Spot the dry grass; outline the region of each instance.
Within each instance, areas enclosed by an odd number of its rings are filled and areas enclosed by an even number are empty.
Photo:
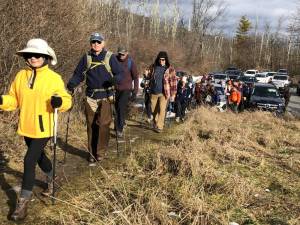
[[[64,203],[58,202],[56,206],[43,209],[43,213],[34,218],[39,219],[45,224],[179,224],[227,224],[232,221],[242,224],[299,224],[300,172],[300,121],[289,119],[279,119],[272,116],[268,113],[259,112],[236,115],[231,113],[218,113],[210,109],[202,108],[192,114],[185,124],[174,127],[165,133],[165,137],[157,141],[156,136],[149,132],[148,140],[139,143],[132,147],[130,154],[120,159],[114,158],[96,168],[83,169],[80,174],[70,178],[69,183],[64,185],[59,195],[59,199],[64,199]],[[84,148],[83,126],[76,123],[72,128],[73,140]]]

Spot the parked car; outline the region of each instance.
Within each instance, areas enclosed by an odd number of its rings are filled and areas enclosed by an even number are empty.
[[[288,75],[288,70],[286,69],[279,69],[277,73],[283,75]]]
[[[300,95],[300,81],[298,81],[297,86],[296,92],[299,97]]]
[[[225,111],[227,107],[226,97],[225,95],[224,86],[220,84],[214,83],[214,86],[215,90],[219,96],[219,99],[216,106],[221,112]]]
[[[256,83],[250,98],[250,107],[253,109],[257,109],[275,112],[277,114],[283,114],[285,111],[285,101],[281,96],[278,90],[274,85],[270,84],[260,83]]]
[[[273,79],[274,76],[277,75],[277,72],[265,72],[268,77]]]
[[[229,77],[229,79],[234,80],[238,79],[238,77],[243,75],[242,71],[234,67],[230,67],[226,69],[224,73],[226,73]]]
[[[244,76],[254,76],[258,73],[260,72],[258,70],[250,69],[252,70],[247,70],[244,74]]]
[[[248,84],[253,84],[259,81],[257,79],[254,75],[254,77],[252,76],[241,76],[240,78],[239,76],[239,81],[240,81],[245,84],[250,85]]]
[[[214,74],[213,77],[214,83],[220,83],[225,84],[228,79],[229,81],[229,78],[227,74],[224,74],[220,73],[218,74]]]
[[[268,83],[270,81],[270,77],[267,76],[267,73],[258,73],[254,76],[256,77],[258,82],[264,83]]]
[[[272,83],[278,88],[284,88],[285,86],[289,86],[291,84],[291,80],[290,80],[289,76],[285,75],[275,75],[272,80]]]

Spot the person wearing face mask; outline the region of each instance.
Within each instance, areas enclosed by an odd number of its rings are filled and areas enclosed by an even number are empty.
[[[37,38],[28,41],[26,48],[17,52],[17,55],[23,57],[27,65],[27,67],[19,71],[16,76],[10,87],[9,93],[5,95],[0,96],[0,109],[7,111],[20,110],[18,128],[18,134],[24,137],[25,142],[27,146],[27,151],[24,160],[24,169],[21,192],[17,202],[16,208],[10,218],[16,221],[24,219],[27,214],[28,203],[30,202],[35,179],[35,170],[37,163],[48,178],[48,188],[41,193],[44,195],[50,195],[53,190],[53,182],[52,163],[46,155],[44,149],[47,143],[53,135],[53,128],[54,124],[53,117],[55,107],[61,112],[67,111],[72,105],[71,97],[66,91],[61,76],[49,68],[48,64],[56,65],[57,59],[54,51],[45,40]]]
[[[177,81],[176,72],[174,68],[170,64],[167,52],[161,50],[157,56],[154,63],[150,67],[150,84],[151,104],[151,108],[153,116],[153,122],[154,132],[161,133],[163,129],[166,113],[166,108],[169,101],[174,102],[177,90]]]

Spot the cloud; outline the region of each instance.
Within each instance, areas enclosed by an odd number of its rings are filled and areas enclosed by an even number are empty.
[[[240,18],[244,15],[252,22],[253,27],[258,20],[258,29],[262,30],[266,23],[270,24],[272,28],[276,27],[280,18],[284,19],[283,20],[283,27],[287,27],[289,20],[299,5],[299,0],[253,0],[249,1],[241,0],[223,0],[223,1],[226,6],[226,12],[218,24],[218,27],[222,27],[225,29],[225,33],[234,33],[238,25]],[[182,17],[188,20],[192,15],[192,10],[193,0],[177,0],[178,6]],[[174,0],[165,0],[161,2],[160,10],[161,14],[162,15],[167,12],[167,8],[169,9],[174,7]],[[216,0],[217,4],[221,2],[222,0]],[[212,11],[216,11],[215,7]],[[157,1],[152,1],[152,3]]]

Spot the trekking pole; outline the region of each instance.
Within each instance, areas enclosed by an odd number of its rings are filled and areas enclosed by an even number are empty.
[[[52,180],[53,184],[52,201],[52,205],[54,205],[55,201],[55,179],[56,157],[56,153],[57,137],[57,129],[58,113],[58,108],[55,108],[54,111],[54,118],[53,135],[53,175]]]
[[[68,143],[69,125],[70,121],[71,113],[73,107],[69,110],[68,114],[67,123],[66,133],[65,140],[65,144],[67,147]],[[66,162],[67,157],[67,153],[65,149],[64,153],[63,164],[67,163]]]
[[[114,125],[116,140],[117,155],[119,158],[119,145],[118,141],[117,126],[117,114],[115,104],[116,104],[115,99],[115,94],[113,91],[113,101],[111,109],[112,108],[111,112],[112,110],[112,116],[114,119]]]

